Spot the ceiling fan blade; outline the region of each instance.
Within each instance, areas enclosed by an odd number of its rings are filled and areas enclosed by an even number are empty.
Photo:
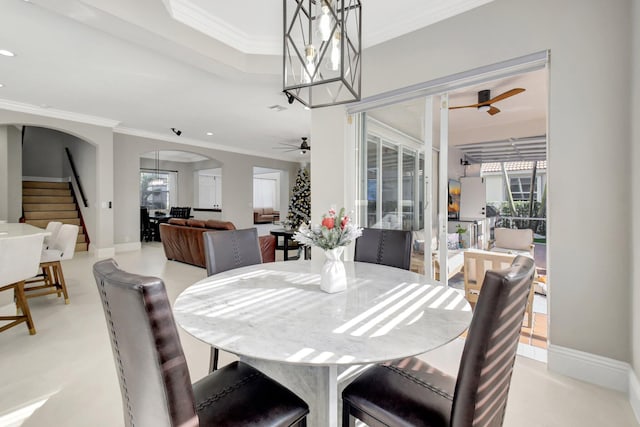
[[[501,110],[493,106],[490,106],[490,109],[486,112],[488,112],[488,114],[492,115],[492,116],[500,112]]]
[[[452,109],[469,108],[476,107],[483,105],[485,105],[485,103],[477,103],[479,104],[474,104],[462,106],[459,106],[449,107],[450,111]]]
[[[515,88],[496,96],[485,103],[487,105],[507,98],[518,94],[525,91],[525,89],[521,88]]]

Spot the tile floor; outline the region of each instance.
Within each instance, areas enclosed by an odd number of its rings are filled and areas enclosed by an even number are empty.
[[[20,325],[0,334],[0,426],[49,427],[123,426],[120,394],[102,309],[91,271],[95,259],[89,253],[77,253],[73,260],[63,262],[71,300],[67,306],[53,295],[29,300],[38,334],[30,337],[25,326]],[[515,366],[505,425],[517,427],[540,426],[638,426],[625,395],[548,372],[545,363],[518,356]],[[159,276],[165,280],[170,298],[174,300],[183,289],[206,275],[205,270],[165,259],[160,243],[148,243],[139,251],[117,254],[115,258],[123,269],[140,274]],[[181,331],[181,337],[193,381],[205,375],[208,364],[209,348]],[[422,357],[447,372],[455,374],[464,341],[457,340]],[[222,363],[227,363],[234,358],[228,354],[222,354]],[[3,306],[0,311],[13,312],[12,306]]]

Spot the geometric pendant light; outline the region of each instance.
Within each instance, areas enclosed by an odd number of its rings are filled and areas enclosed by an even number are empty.
[[[309,108],[313,108],[346,103],[360,100],[361,82],[361,0],[283,0],[284,18],[283,62],[283,90],[292,104],[296,99]]]

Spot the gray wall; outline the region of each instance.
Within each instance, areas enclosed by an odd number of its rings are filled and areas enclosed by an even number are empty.
[[[0,220],[7,220],[9,215],[8,213],[9,209],[8,189],[9,175],[8,162],[9,164],[9,153],[8,130],[7,126],[0,126],[0,204]]]
[[[8,162],[7,167],[8,174],[7,179],[7,220],[10,222],[17,222],[22,215],[22,154],[21,131],[14,126],[7,127],[7,158]]]
[[[547,49],[551,50],[549,122],[549,249],[548,256],[550,296],[550,344],[625,361],[631,361],[630,264],[630,172],[630,80],[631,34],[630,1],[605,2],[598,0],[496,0],[469,12],[366,50],[363,55],[363,88],[365,97]],[[316,146],[336,147],[335,136],[313,130],[342,126],[339,115],[330,115],[321,110],[312,110],[312,136]],[[332,189],[313,178],[312,202],[327,200]],[[335,170],[327,157],[317,155],[314,147],[312,160],[315,170]],[[482,25],[482,36],[478,36],[478,25]]]
[[[72,135],[51,129],[38,127],[27,127],[22,148],[23,152],[22,163],[23,176],[32,177],[70,180],[72,184],[87,231],[89,240],[93,243],[97,231],[95,206],[98,202],[96,198],[96,150],[95,146]],[[77,184],[73,178],[73,172],[69,161],[66,155],[65,148],[69,148],[89,207],[84,206]]]
[[[23,148],[23,176],[49,178],[65,178],[69,176],[64,174],[65,164],[64,141],[66,134],[51,129],[36,127],[28,127],[25,133]]]
[[[118,172],[114,178],[114,185],[118,190],[115,195],[114,214],[116,226],[114,237],[115,244],[125,244],[139,241],[139,182],[140,154],[158,150],[176,150],[187,151],[203,155],[215,161],[195,163],[197,168],[222,167],[222,194],[223,200],[222,219],[233,222],[237,228],[247,228],[253,226],[252,204],[253,200],[253,166],[283,170],[283,180],[288,180],[292,186],[298,164],[296,163],[214,150],[197,146],[192,146],[122,134],[114,134],[114,163],[118,165]],[[192,200],[194,190],[190,189],[179,192],[184,193],[184,200]],[[193,180],[193,173],[186,173],[189,179]]]
[[[633,0],[631,20],[636,25],[632,25],[633,30],[632,61],[632,84],[631,88],[632,98],[630,114],[632,118],[631,158],[632,166],[632,214],[634,219],[638,218],[638,212],[640,212],[640,167],[640,123],[638,119],[640,115],[640,25],[640,0]],[[633,315],[631,333],[633,349],[632,365],[636,374],[640,373],[640,223],[636,220],[631,220],[633,241],[632,248],[633,252],[632,265],[633,270],[632,293],[632,311]],[[636,408],[636,413],[640,413],[640,408]]]
[[[15,126],[0,126],[0,220],[5,220],[11,222],[17,222],[21,216],[22,211],[21,206],[22,191],[21,184],[21,159],[20,132]]]

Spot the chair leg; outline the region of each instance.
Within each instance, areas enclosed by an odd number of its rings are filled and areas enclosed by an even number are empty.
[[[214,347],[211,347],[210,354],[210,360],[209,371],[210,373],[218,369],[218,364],[219,352],[218,348]]]
[[[532,322],[533,314],[533,309],[534,293],[535,287],[533,283],[532,283],[527,301],[526,309],[527,317],[527,328],[532,328],[533,320]]]
[[[342,427],[355,427],[355,418],[351,417],[350,412],[350,406],[347,402],[343,400],[342,403]]]
[[[65,304],[69,304],[69,298],[67,290],[66,284],[63,273],[61,264],[58,260],[52,267],[53,268],[56,280],[56,284],[59,284],[61,290],[65,300]],[[58,292],[58,296],[60,296],[60,292]]]
[[[29,331],[30,335],[36,335],[36,330],[31,315],[27,300],[24,294],[24,286],[26,282],[22,281],[17,284],[15,289],[16,301],[16,305],[20,305],[23,315],[26,319],[27,326]]]

